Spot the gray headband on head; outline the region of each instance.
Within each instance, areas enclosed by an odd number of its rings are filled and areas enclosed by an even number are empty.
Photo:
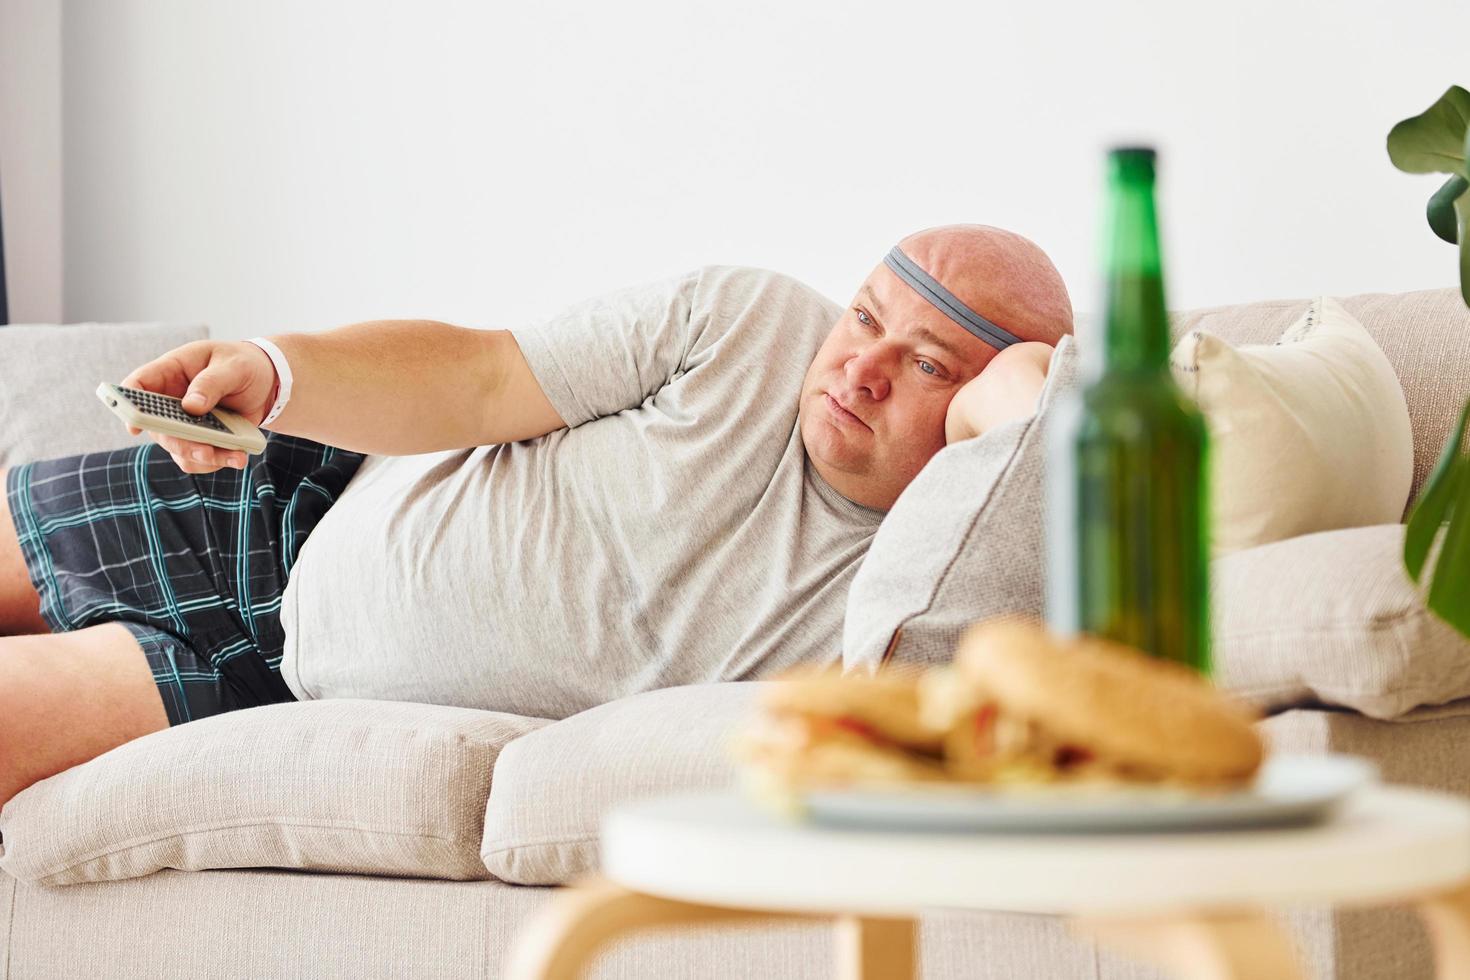
[[[894,273],[934,306],[976,337],[999,350],[1016,343],[1020,343],[1021,339],[998,326],[969,308],[895,246],[885,257],[884,262]]]

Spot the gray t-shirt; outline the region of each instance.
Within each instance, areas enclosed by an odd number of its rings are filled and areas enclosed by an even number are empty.
[[[839,661],[845,594],[883,514],[843,498],[810,467],[796,421],[805,370],[842,309],[790,277],[754,268],[708,267],[673,280],[628,289],[576,305],[545,323],[513,333],[541,386],[569,427],[526,442],[410,456],[368,458],[305,543],[283,596],[284,679],[299,698],[354,697],[450,704],[557,718],[636,692],[675,685],[763,676],[795,663]]]

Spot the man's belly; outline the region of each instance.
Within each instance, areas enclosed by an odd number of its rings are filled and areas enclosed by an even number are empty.
[[[702,539],[693,522],[664,520],[623,524],[561,502],[557,509],[507,511],[503,488],[478,479],[464,453],[370,460],[305,542],[284,594],[281,613],[286,640],[281,674],[298,698],[360,698],[425,702],[558,718],[641,690],[762,675],[797,661],[837,659],[846,589],[855,560],[827,575],[805,568],[791,581],[796,542],[773,540],[773,530],[756,519],[715,541]]]

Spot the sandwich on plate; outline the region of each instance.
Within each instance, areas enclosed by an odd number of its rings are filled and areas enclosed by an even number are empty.
[[[750,781],[764,795],[843,787],[894,788],[910,784],[1015,790],[1032,788],[1100,790],[1157,787],[1212,793],[1242,788],[1252,780],[1263,759],[1262,742],[1252,726],[1254,712],[1225,696],[1197,672],[1110,642],[1089,638],[1059,638],[1032,623],[995,619],[972,627],[960,641],[953,663],[919,672],[885,668],[873,675],[843,675],[835,668],[794,672],[767,689],[758,718],[736,738],[736,752]]]

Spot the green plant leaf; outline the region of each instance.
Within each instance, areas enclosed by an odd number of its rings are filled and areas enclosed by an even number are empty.
[[[1465,143],[1470,123],[1470,92],[1458,86],[1452,86],[1428,109],[1419,115],[1399,122],[1389,133],[1387,143],[1389,156],[1398,169],[1411,173],[1447,173],[1467,176]]]
[[[1454,207],[1459,223],[1460,282],[1463,301],[1470,307],[1470,192],[1456,199]]]
[[[1450,177],[1446,182],[1430,199],[1426,209],[1427,219],[1432,229],[1439,238],[1454,245],[1458,242],[1457,229],[1456,201],[1470,188],[1470,181],[1457,174]]]
[[[1470,464],[1463,458],[1459,467],[1462,476],[1458,480],[1458,498],[1454,503],[1440,552],[1436,560],[1427,601],[1428,607],[1464,635],[1470,636],[1470,480],[1464,476]]]
[[[1403,553],[1406,571],[1417,584],[1428,555],[1457,496],[1458,484],[1466,479],[1467,458],[1460,454],[1467,426],[1470,422],[1470,401],[1467,401],[1435,467],[1425,484],[1410,515],[1405,533]],[[1470,515],[1462,515],[1462,519],[1470,521]]]

